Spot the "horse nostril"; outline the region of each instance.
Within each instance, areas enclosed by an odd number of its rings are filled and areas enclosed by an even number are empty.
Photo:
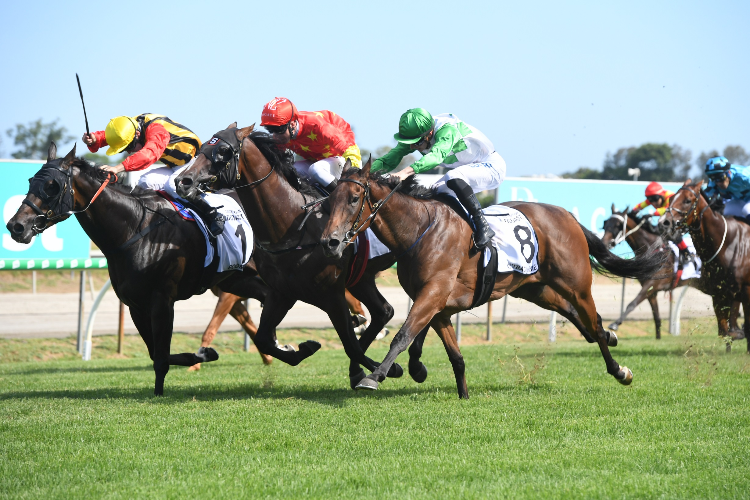
[[[22,224],[18,223],[17,223],[12,226],[12,231],[13,233],[18,235],[22,234],[24,230],[24,226]]]
[[[328,243],[329,247],[333,248],[337,248],[338,247],[340,243],[338,239],[332,239],[329,239]]]
[[[191,186],[193,182],[192,179],[188,178],[182,178],[180,182],[181,185],[185,187],[189,187]]]

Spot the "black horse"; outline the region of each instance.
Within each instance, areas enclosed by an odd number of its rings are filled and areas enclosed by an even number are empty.
[[[267,289],[252,266],[246,266],[247,271],[217,273],[203,266],[207,250],[204,236],[196,224],[182,219],[167,200],[156,192],[137,189],[133,191],[112,183],[110,174],[75,156],[75,147],[63,158],[56,159],[57,148],[53,142],[48,151],[47,161],[30,181],[30,189],[20,208],[7,224],[12,239],[27,244],[37,234],[74,214],[86,233],[105,255],[113,288],[119,299],[129,307],[132,319],[148,349],[155,371],[155,395],[162,395],[165,377],[171,365],[189,366],[218,359],[218,354],[211,348],[202,348],[196,353],[170,354],[175,301],[187,299],[220,282],[222,289],[239,295],[264,300]]]
[[[214,188],[235,188],[251,224],[256,238],[256,258],[260,275],[271,289],[264,305],[255,341],[260,351],[295,366],[321,348],[318,342],[311,340],[300,343],[298,352],[282,350],[276,347],[272,333],[298,299],[313,305],[327,313],[351,361],[349,375],[352,389],[365,375],[359,363],[372,371],[379,365],[365,356],[364,352],[393,314],[393,309],[375,288],[375,273],[391,266],[396,260],[390,253],[371,260],[359,281],[355,284],[349,281],[352,255],[351,247],[340,258],[332,259],[326,256],[318,243],[329,214],[316,200],[322,196],[305,182],[300,181],[293,166],[293,156],[279,147],[268,134],[253,131],[253,126],[237,129],[236,123],[214,135],[202,148],[194,163],[175,180],[178,195],[188,200],[197,195],[204,185]],[[345,297],[345,287],[368,308],[371,314],[371,323],[358,342],[354,334]],[[388,373],[388,377],[400,377],[404,371],[395,363]]]

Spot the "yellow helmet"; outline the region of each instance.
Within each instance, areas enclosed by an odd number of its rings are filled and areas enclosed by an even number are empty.
[[[126,116],[120,116],[110,120],[105,129],[105,135],[107,143],[110,146],[106,152],[106,155],[110,156],[121,152],[126,149],[129,144],[134,140],[137,128],[137,124],[133,118]]]

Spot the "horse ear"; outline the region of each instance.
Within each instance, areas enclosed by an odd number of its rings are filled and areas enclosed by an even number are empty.
[[[237,128],[237,123],[236,121],[230,124],[225,128],[228,129]]]
[[[615,213],[616,212],[616,208],[614,203],[612,203],[611,208],[612,213]]]
[[[62,164],[67,169],[66,165],[69,165],[71,161],[75,158],[76,148],[76,144],[74,144],[72,149],[69,152],[64,158]]]
[[[683,188],[684,187],[691,183],[691,179],[689,178],[687,178],[683,184]]]
[[[368,177],[371,171],[372,161],[372,156],[370,153],[370,155],[362,170],[362,174],[364,177]]]
[[[704,181],[702,178],[697,184],[696,187],[696,192],[699,193],[701,189],[701,187]]]
[[[241,141],[245,138],[250,135],[251,132],[253,132],[255,124],[253,124],[249,126],[241,129],[236,130],[235,134],[236,134],[237,139]]]
[[[55,159],[56,157],[57,151],[57,147],[55,143],[53,142],[52,141],[48,149],[48,153],[47,162],[49,162]]]

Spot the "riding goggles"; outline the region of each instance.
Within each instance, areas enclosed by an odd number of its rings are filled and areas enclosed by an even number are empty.
[[[664,198],[660,195],[652,195],[647,197],[647,200],[652,203],[657,203],[662,201],[663,199]]]
[[[271,135],[279,135],[284,134],[287,130],[289,126],[288,122],[287,124],[279,126],[267,125],[265,127]]]
[[[709,179],[715,182],[721,182],[727,178],[727,173],[725,172],[720,172],[718,173],[713,173],[708,175]]]

